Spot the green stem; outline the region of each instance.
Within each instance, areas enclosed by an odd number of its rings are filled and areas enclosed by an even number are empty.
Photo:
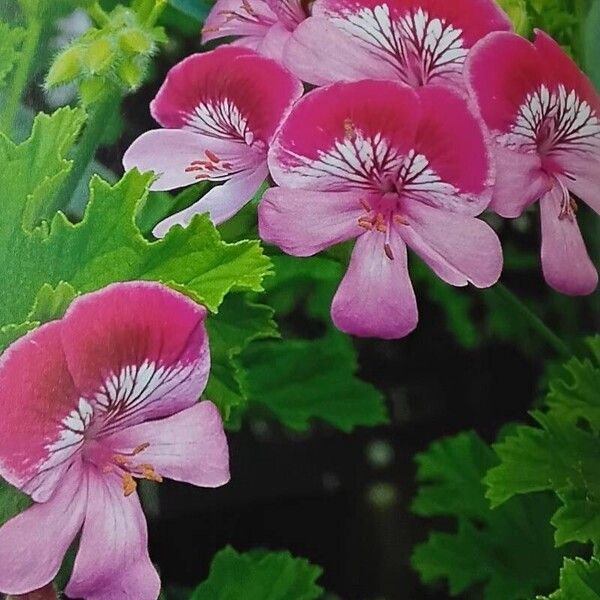
[[[114,93],[108,93],[95,104],[92,112],[88,116],[85,129],[78,143],[71,170],[59,193],[59,197],[63,199],[62,205],[65,209],[69,205],[73,195],[79,184],[88,166],[101,143],[104,131],[109,120],[119,101],[120,95],[116,101]]]
[[[36,52],[42,30],[42,22],[36,18],[32,17],[28,19],[26,31],[26,37],[23,45],[21,54],[7,99],[1,122],[1,129],[5,132],[10,135],[12,131],[13,122],[19,108],[22,96],[27,85],[32,63]]]
[[[534,330],[552,347],[560,354],[566,357],[571,357],[574,353],[564,341],[559,337],[531,310],[511,291],[503,284],[499,282],[493,288],[502,299],[519,313],[530,326],[532,330]]]
[[[107,24],[110,20],[109,16],[101,7],[98,2],[96,2],[89,6],[87,11],[89,15],[95,23],[97,25],[101,27]]]

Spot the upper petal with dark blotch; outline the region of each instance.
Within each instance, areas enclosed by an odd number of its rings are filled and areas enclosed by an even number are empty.
[[[205,21],[202,33],[202,43],[206,43],[211,40],[229,36],[244,36],[261,37],[265,35],[269,27],[277,21],[277,17],[264,0],[217,0]]]

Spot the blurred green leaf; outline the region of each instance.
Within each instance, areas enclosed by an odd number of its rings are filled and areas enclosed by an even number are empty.
[[[582,24],[582,28],[584,55],[584,68],[594,84],[597,90],[600,91],[600,0],[592,0],[587,17]]]
[[[209,0],[168,0],[172,6],[187,16],[192,18],[199,22],[203,22],[208,14],[214,3]]]
[[[579,558],[574,559],[566,559],[560,573],[560,586],[558,590],[547,597],[538,597],[538,600],[600,600],[600,561],[596,558],[592,558],[589,563]]]
[[[30,498],[12,486],[0,479],[0,526],[27,508],[31,503]]]
[[[0,21],[0,86],[3,85],[6,78],[12,70],[16,63],[19,57],[19,49],[24,38],[25,32],[23,28],[17,27],[12,27],[6,23]]]

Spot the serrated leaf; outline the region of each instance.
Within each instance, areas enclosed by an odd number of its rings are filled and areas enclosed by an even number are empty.
[[[19,338],[21,337],[39,325],[35,322],[26,322],[28,321],[18,324],[8,324],[0,327],[0,355],[8,347]]]
[[[566,559],[560,573],[560,588],[549,596],[545,597],[538,596],[538,600],[600,600],[600,561],[596,558],[592,558],[589,563],[580,558],[574,559]]]
[[[23,28],[17,27],[12,27],[6,23],[0,21],[0,86],[4,83],[5,79],[12,70],[16,63],[19,57],[19,49],[24,38],[25,32]]]
[[[231,547],[226,547],[217,554],[213,560],[207,580],[198,586],[189,599],[192,600],[314,600],[320,597],[323,591],[316,583],[322,572],[321,568],[310,563],[305,559],[293,557],[289,552],[253,552],[239,553]]]
[[[38,293],[36,297],[34,305],[27,317],[27,321],[34,322],[45,323],[52,320],[59,319],[63,316],[71,303],[77,295],[76,290],[69,284],[65,282],[60,282],[55,288],[48,284],[44,284]]]
[[[372,426],[387,423],[387,412],[381,393],[372,386],[356,377],[356,357],[350,340],[341,334],[332,333],[324,338],[316,340],[286,340],[278,342],[260,342],[249,347],[241,357],[241,363],[247,372],[247,385],[250,401],[265,408],[287,427],[301,431],[308,429],[312,419],[320,419],[348,433],[358,426]]]

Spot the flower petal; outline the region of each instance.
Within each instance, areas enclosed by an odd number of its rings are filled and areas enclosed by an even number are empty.
[[[271,9],[277,16],[281,24],[291,31],[307,17],[305,6],[306,5],[305,0],[265,0]]]
[[[80,399],[80,395],[73,382],[61,345],[61,323],[57,321],[47,324],[21,338],[6,350],[0,358],[0,431],[1,446],[0,457],[0,475],[10,483],[31,495],[35,501],[44,502],[50,497],[82,445],[85,432],[91,418],[91,407]]]
[[[384,250],[384,237],[381,233],[369,232],[361,235],[357,240],[348,269],[334,297],[331,312],[333,321],[340,330],[356,336],[392,339],[404,337],[416,328],[418,317],[416,301],[407,268],[407,254],[405,244],[392,228],[389,243],[394,259],[389,259]]]
[[[208,376],[210,364],[208,341],[204,323],[206,310],[186,297],[158,283],[143,282],[116,283],[100,291],[81,297],[72,304],[62,321],[62,343],[72,376],[83,397],[94,407],[94,427],[101,429],[96,436],[105,435],[143,421],[172,415],[194,404],[204,389]]]
[[[277,17],[263,0],[217,0],[206,19],[202,34],[202,43],[205,44],[214,39],[231,36],[244,36],[261,37],[265,35],[269,27],[277,21]]]
[[[52,581],[58,572],[66,552],[79,531],[84,518],[87,495],[87,487],[82,480],[82,470],[81,461],[76,461],[71,466],[62,479],[53,496],[47,502],[35,504],[6,523],[0,530],[0,591],[7,594],[22,594],[42,587]]]
[[[406,154],[413,145],[416,127],[420,114],[419,98],[412,89],[392,81],[365,80],[357,82],[336,84],[313,91],[298,102],[280,129],[269,152],[269,166],[273,177],[278,184],[286,187],[330,191],[345,191],[349,189],[381,190],[381,178],[396,176]]]
[[[291,32],[281,23],[276,23],[270,27],[264,37],[261,39],[256,48],[258,53],[274,60],[283,65],[284,65],[284,50],[291,36]]]
[[[392,66],[356,43],[354,39],[327,19],[319,17],[310,17],[300,24],[292,34],[283,53],[283,63],[299,78],[314,85],[325,85],[341,81],[354,81],[367,78],[396,79],[396,73]]]
[[[542,266],[545,280],[552,287],[562,293],[570,295],[586,295],[592,293],[597,286],[598,276],[596,269],[589,257],[576,219],[567,217],[559,218],[561,211],[562,196],[559,186],[555,185],[540,201],[542,238],[541,253]]]
[[[80,543],[71,578],[64,592],[70,597],[97,600],[157,600],[160,590],[160,579],[149,558],[147,546],[147,527],[137,494],[125,497],[121,485],[121,480],[115,475],[104,474],[92,467],[88,472],[88,503]]]
[[[600,156],[596,159],[591,159],[588,157],[578,159],[574,159],[569,162],[569,171],[572,178],[566,182],[568,189],[584,202],[598,214],[600,214]]]
[[[480,288],[492,286],[499,278],[503,264],[501,243],[494,231],[483,220],[434,208],[415,202],[405,202],[405,209],[408,225],[399,225],[400,234],[409,247],[417,253],[441,279],[452,285],[462,286],[470,282]]]
[[[136,168],[142,172],[153,171],[158,177],[151,186],[151,190],[170,190],[190,185],[204,180],[223,181],[264,161],[265,153],[238,141],[216,138],[181,129],[160,129],[146,132],[136,139],[126,152],[123,158],[124,167],[126,171]]]
[[[256,169],[243,171],[234,176],[222,185],[215,186],[195,203],[183,210],[168,217],[156,225],[153,231],[153,235],[158,238],[164,237],[173,226],[178,225],[184,227],[188,226],[194,216],[207,212],[214,224],[221,224],[233,216],[255,196],[268,174],[268,169],[265,161]]]
[[[186,128],[208,136],[261,145],[264,150],[280,122],[303,91],[301,83],[279,64],[248,49],[230,46],[223,46],[212,51],[188,57],[171,69],[151,106],[152,115],[165,128]]]
[[[142,443],[150,444],[139,457],[145,462],[152,465],[161,476],[203,487],[216,487],[224,485],[230,480],[228,445],[219,411],[212,402],[203,401],[177,414],[162,420],[144,423],[129,428],[107,438],[106,443],[118,453],[124,454],[131,451]]]
[[[266,190],[258,210],[260,237],[268,243],[275,244],[287,253],[297,256],[311,256],[332,245],[358,236],[365,232],[358,224],[358,219],[366,212],[360,203],[365,197],[365,193],[359,191],[339,192],[325,192],[284,188],[279,187]]]

